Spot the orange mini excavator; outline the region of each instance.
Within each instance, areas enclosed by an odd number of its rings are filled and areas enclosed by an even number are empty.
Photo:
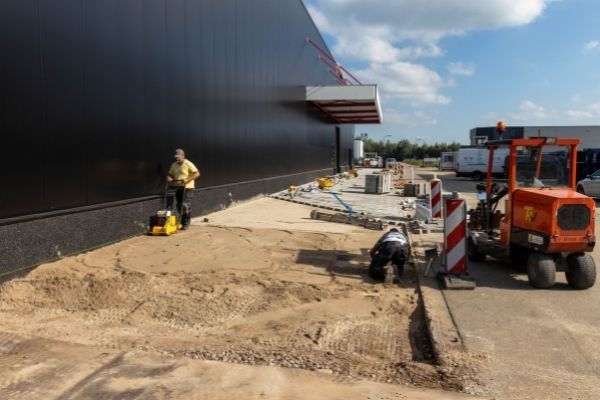
[[[511,261],[526,268],[530,284],[537,288],[549,288],[554,285],[557,268],[565,270],[567,283],[574,289],[587,289],[594,285],[596,278],[595,260],[589,255],[595,244],[595,200],[575,191],[578,138],[552,138],[536,137],[530,138],[489,141],[484,145],[490,149],[486,184],[477,184],[479,202],[477,208],[469,211],[469,231],[467,243],[467,253],[470,261],[483,262],[487,256]],[[505,164],[507,183],[502,185],[493,181],[491,172],[494,150],[500,147],[509,147],[509,154]],[[505,196],[503,207],[498,206]]]

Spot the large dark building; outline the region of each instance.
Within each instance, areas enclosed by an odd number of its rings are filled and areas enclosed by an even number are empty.
[[[41,262],[142,233],[150,215],[159,207],[165,172],[172,161],[174,148],[183,147],[202,172],[194,202],[194,215],[228,206],[232,202],[271,192],[346,168],[352,159],[353,123],[379,121],[365,118],[367,109],[359,98],[333,98],[337,108],[327,108],[327,102],[307,101],[309,88],[348,83],[332,58],[301,0],[52,0],[1,0],[0,7],[0,130],[3,143],[0,173],[4,187],[0,199],[0,275],[25,270]]]

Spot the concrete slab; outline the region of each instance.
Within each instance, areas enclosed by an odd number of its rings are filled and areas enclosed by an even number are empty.
[[[444,289],[449,290],[474,290],[476,287],[476,283],[474,278],[468,274],[461,274],[459,275],[441,275],[440,279],[443,285]]]

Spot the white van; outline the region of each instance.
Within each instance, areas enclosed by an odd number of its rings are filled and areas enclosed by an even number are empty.
[[[487,166],[488,162],[489,152],[488,148],[460,148],[457,153],[456,161],[456,177],[470,177],[476,180],[480,180],[486,177],[488,168]],[[508,155],[509,149],[507,148],[496,148],[494,152],[493,166],[492,169],[493,175],[500,176],[504,176],[504,170],[505,160]]]
[[[458,152],[442,152],[441,151],[439,168],[443,171],[447,170],[452,171],[456,171],[456,162],[458,154]]]

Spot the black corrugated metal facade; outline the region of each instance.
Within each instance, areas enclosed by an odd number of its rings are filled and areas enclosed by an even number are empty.
[[[307,37],[322,41],[301,0],[1,0],[0,5],[0,127],[3,142],[0,172],[5,187],[0,198],[0,218],[5,218],[137,198],[159,193],[175,147],[183,147],[202,172],[198,187],[203,188],[332,168],[335,151],[335,125],[304,101],[304,86],[335,83],[324,64],[319,62],[316,50],[305,41]],[[352,146],[352,127],[342,127],[340,155],[342,165],[348,164],[348,151]]]
[[[470,129],[470,135],[471,145],[477,145],[478,138],[484,138],[487,140],[498,140],[499,138],[498,132],[496,131],[496,127],[479,127]],[[512,126],[507,128],[502,136],[505,139],[516,138],[520,138],[524,137],[524,127],[516,127]]]
[[[305,86],[335,83],[314,47],[306,42],[307,36],[324,45],[301,0],[0,0],[0,133],[2,139],[0,213],[0,280],[25,272],[40,263],[142,233],[150,215],[160,207],[159,196],[175,148],[183,147],[202,172],[194,202],[194,215],[228,206],[232,202],[283,189],[292,183],[300,184],[349,164],[352,145],[353,126],[338,127],[305,101]]]

